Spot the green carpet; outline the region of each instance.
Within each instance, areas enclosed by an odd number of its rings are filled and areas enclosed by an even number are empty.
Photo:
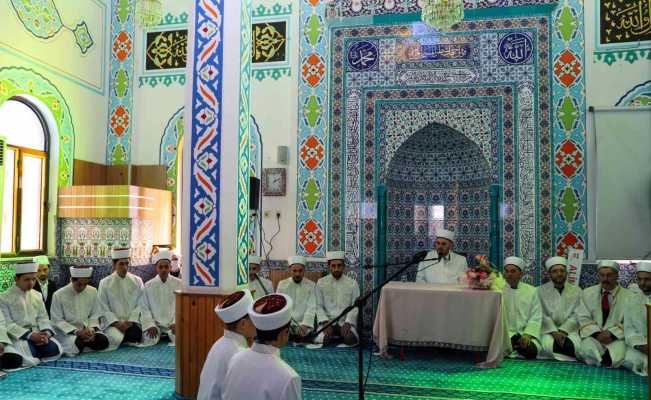
[[[505,360],[501,368],[488,370],[474,368],[471,354],[427,350],[409,351],[406,361],[373,358],[366,398],[370,400],[421,399],[538,400],[582,399],[589,400],[626,400],[646,398],[647,386],[646,380],[624,370],[611,370],[570,363],[511,360]],[[66,358],[34,368],[10,373],[6,379],[0,381],[0,399],[24,400],[57,399],[77,399],[94,400],[113,398],[128,400],[174,400],[174,376],[175,356],[174,349],[163,344],[148,348],[123,348],[115,352],[85,354],[76,358]],[[337,400],[357,398],[356,351],[349,349],[329,349],[311,350],[295,347],[289,347],[283,350],[284,359],[299,372],[303,379],[304,400]]]

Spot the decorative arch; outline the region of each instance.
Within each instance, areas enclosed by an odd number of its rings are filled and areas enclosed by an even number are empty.
[[[165,166],[166,170],[166,184],[167,190],[171,191],[175,198],[177,184],[176,186],[178,159],[177,155],[179,142],[182,139],[184,131],[184,107],[181,107],[171,116],[166,125],[160,143],[160,149],[159,164]]]
[[[57,138],[50,138],[54,141],[56,139],[58,146],[58,154],[51,155],[58,158],[57,173],[57,187],[72,186],[75,137],[75,133],[69,106],[61,93],[55,85],[46,78],[33,70],[21,67],[6,67],[0,69],[0,104],[15,96],[30,96],[40,101],[51,113],[54,118],[58,134]]]
[[[620,98],[616,104],[616,106],[651,106],[651,80],[647,81],[639,84],[630,89],[629,91]]]

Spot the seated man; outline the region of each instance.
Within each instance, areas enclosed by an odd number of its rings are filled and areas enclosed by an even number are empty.
[[[112,259],[114,272],[100,281],[98,295],[102,316],[100,320],[103,329],[109,340],[109,350],[115,350],[123,343],[134,345],[140,344],[142,337],[142,330],[140,324],[140,313],[139,300],[143,290],[143,284],[141,278],[128,272],[130,257],[130,249],[112,249]]]
[[[208,354],[201,373],[197,400],[221,400],[223,396],[225,379],[229,363],[234,355],[248,348],[248,342],[255,338],[256,330],[248,315],[248,311],[253,303],[252,296],[248,290],[234,292],[213,310],[224,323],[224,335],[213,344]]]
[[[252,347],[234,355],[229,364],[224,386],[223,400],[301,400],[302,396],[301,378],[280,356],[280,349],[288,343],[289,337],[289,328],[292,310],[292,299],[282,294],[272,294],[258,299],[249,310],[249,316],[256,328],[256,340]]]
[[[170,275],[172,253],[168,250],[161,250],[153,256],[153,261],[156,267],[157,275],[146,283],[144,289],[140,304],[141,312],[141,320],[144,333],[144,337],[143,341],[145,345],[153,345],[159,342],[162,335],[166,335],[173,344],[175,337],[175,296],[174,291],[182,289],[182,281],[179,279]]]
[[[360,294],[358,283],[353,279],[343,274],[345,267],[345,255],[343,251],[327,252],[328,265],[331,273],[317,281],[315,295],[316,299],[315,303],[317,320],[319,327],[323,326],[336,317],[347,307],[353,304]],[[326,345],[335,345],[342,340],[345,345],[351,346],[357,344],[358,336],[356,331],[357,317],[358,312],[355,308],[343,319],[326,329],[315,341]]]
[[[541,303],[543,316],[542,323],[542,348],[539,353],[539,358],[553,358],[560,361],[574,361],[576,357],[576,351],[581,343],[578,334],[578,323],[576,319],[575,312],[580,302],[581,289],[567,282],[567,260],[563,257],[551,257],[546,261],[545,265],[551,280],[538,288],[538,293]]]
[[[71,282],[54,293],[52,304],[52,321],[55,326],[57,339],[62,345],[64,353],[68,356],[74,356],[84,351],[99,351],[107,349],[109,345],[108,338],[100,330],[99,318],[101,314],[97,294],[97,289],[88,285],[93,271],[93,267],[70,267]]]
[[[49,278],[49,258],[44,255],[33,257],[33,262],[37,264],[38,268],[36,277],[37,279],[34,288],[37,291],[42,294],[43,300],[49,317],[53,297],[53,293],[57,290],[57,286],[55,282]]]
[[[292,276],[279,282],[277,292],[288,295],[292,299],[294,304],[290,329],[290,340],[299,342],[304,340],[314,327],[315,315],[315,290],[316,286],[314,282],[304,277],[305,263],[305,258],[301,256],[296,256],[288,258],[288,262]]]
[[[16,352],[16,350],[12,347],[12,343],[7,334],[6,321],[2,312],[0,309],[0,370],[16,369],[21,367],[23,362],[22,356]]]
[[[603,261],[598,263],[598,275],[600,284],[584,289],[582,293],[581,300],[576,312],[579,325],[579,335],[582,340],[578,356],[589,365],[601,366],[617,368],[622,365],[626,352],[626,348],[623,325],[624,313],[628,301],[632,294],[627,289],[620,287],[618,283],[619,265],[614,261]]]
[[[465,257],[452,252],[454,245],[455,233],[451,231],[440,228],[437,232],[437,238],[435,243],[436,249],[431,251],[426,255],[426,259],[431,261],[421,261],[418,265],[418,271],[416,277],[416,282],[435,283],[459,283],[461,279],[465,279],[467,267],[467,261]]]
[[[536,288],[521,281],[525,264],[524,260],[518,257],[508,257],[505,259],[504,276],[507,284],[502,291],[503,295],[504,307],[506,314],[508,332],[514,352],[511,356],[519,355],[526,359],[535,359],[541,346],[539,340],[542,321],[542,314],[540,302]]]
[[[180,278],[181,274],[181,255],[176,252],[178,251],[172,251],[171,268],[170,275],[171,275],[177,278]]]
[[[273,285],[270,280],[265,278],[260,275],[261,267],[261,257],[253,255],[248,255],[249,263],[249,289],[252,295],[254,300],[273,293]]]
[[[12,347],[23,357],[23,366],[34,366],[41,361],[45,362],[55,360],[61,357],[62,352],[60,344],[53,338],[54,332],[47,314],[43,300],[42,295],[33,289],[36,281],[36,273],[38,268],[35,263],[16,264],[15,285],[0,295],[0,308],[6,320],[8,334],[12,342]]]
[[[637,286],[639,290],[632,295],[624,312],[624,331],[627,348],[623,366],[628,369],[639,375],[644,376],[648,376],[648,361],[647,316],[646,304],[651,303],[651,262],[647,261],[642,261],[637,264]]]

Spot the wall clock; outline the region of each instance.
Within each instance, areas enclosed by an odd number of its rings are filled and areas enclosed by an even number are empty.
[[[286,196],[286,168],[265,168],[263,171],[262,183],[264,196]]]

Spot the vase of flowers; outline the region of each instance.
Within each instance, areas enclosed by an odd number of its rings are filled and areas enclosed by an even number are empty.
[[[478,255],[475,258],[479,265],[475,267],[470,267],[466,272],[466,276],[468,287],[472,289],[483,290],[490,290],[493,284],[496,276],[491,269],[486,256]]]

